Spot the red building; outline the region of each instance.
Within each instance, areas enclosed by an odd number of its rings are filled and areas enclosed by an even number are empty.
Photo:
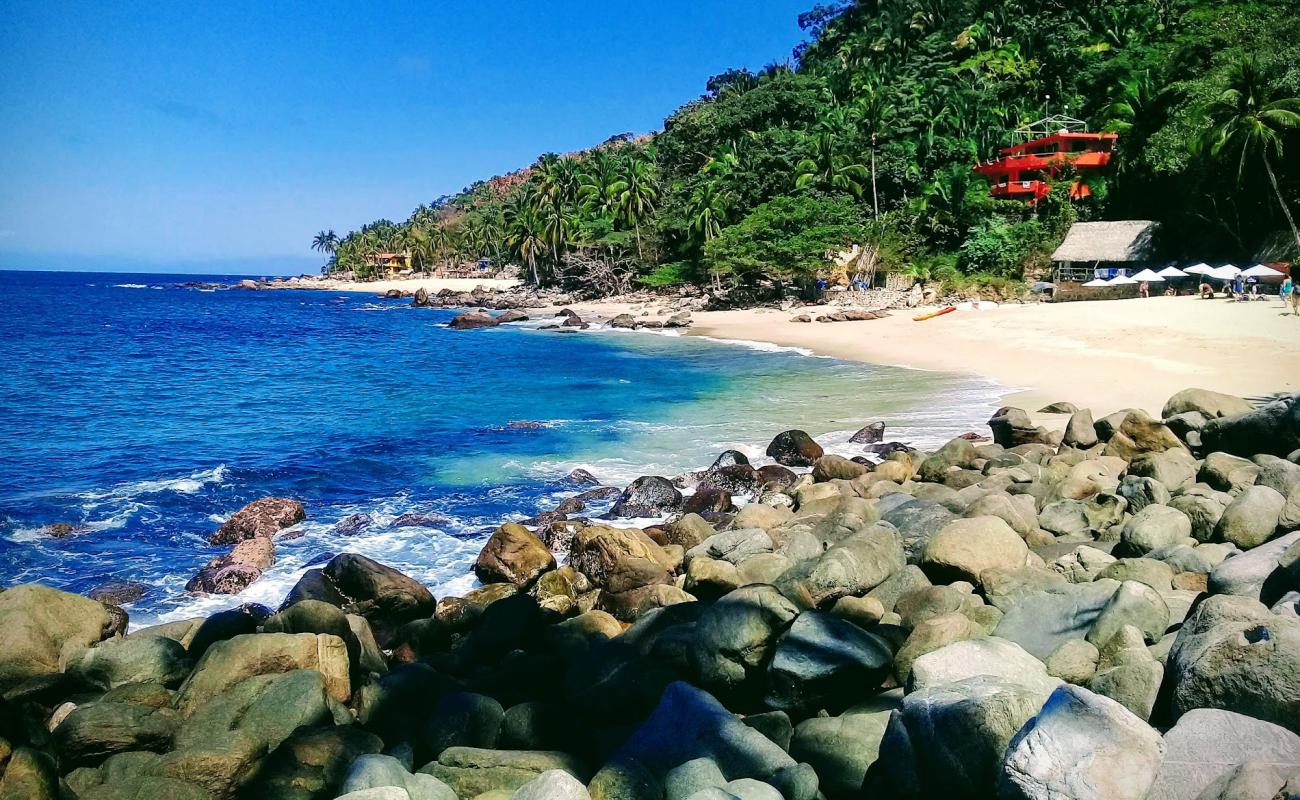
[[[1113,133],[1093,133],[1070,129],[1084,127],[1080,121],[1057,117],[1039,121],[1017,132],[1030,137],[1027,141],[1002,149],[998,159],[977,165],[973,170],[990,181],[992,197],[1003,199],[1024,200],[1034,204],[1050,192],[1050,182],[1064,167],[1071,166],[1078,177],[1100,172],[1108,167],[1118,135]],[[1077,199],[1089,196],[1092,191],[1076,176],[1071,187],[1070,196]]]

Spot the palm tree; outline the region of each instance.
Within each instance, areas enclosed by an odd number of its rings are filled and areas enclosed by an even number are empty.
[[[653,172],[653,164],[643,155],[638,154],[626,160],[622,166],[619,179],[611,188],[616,198],[616,209],[619,216],[633,228],[637,245],[638,257],[643,259],[641,227],[655,211],[658,195]]]
[[[340,240],[332,229],[327,231],[322,230],[313,238],[312,245],[312,249],[318,252],[327,253],[332,256],[336,253]]]
[[[507,244],[515,254],[527,264],[531,272],[535,286],[540,286],[541,282],[537,264],[538,255],[544,253],[547,247],[542,225],[531,205],[526,202],[515,202],[507,211]]]
[[[816,152],[814,157],[804,159],[797,164],[795,170],[796,177],[795,188],[802,189],[813,186],[846,192],[855,197],[861,197],[864,188],[862,183],[868,179],[868,170],[863,165],[846,163],[837,151],[835,136],[827,131],[816,136]]]
[[[1280,87],[1270,84],[1254,57],[1238,62],[1229,76],[1227,89],[1207,108],[1207,117],[1212,126],[1207,133],[1210,153],[1216,156],[1224,153],[1238,154],[1238,183],[1243,183],[1247,161],[1256,157],[1260,159],[1269,179],[1277,201],[1288,223],[1296,243],[1300,247],[1300,232],[1281,192],[1270,157],[1282,158],[1284,132],[1300,128],[1300,97],[1281,97]]]

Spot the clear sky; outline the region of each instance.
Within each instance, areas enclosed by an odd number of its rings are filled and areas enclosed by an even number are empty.
[[[754,68],[786,59],[802,37],[795,19],[816,0],[660,0],[348,2],[253,1],[183,2],[0,0],[0,268],[106,269],[166,271],[293,272],[316,269],[320,262],[308,249],[309,238],[322,227],[343,232],[375,218],[404,219],[417,204],[531,162],[540,152],[578,150],[618,133],[657,130],[669,112],[702,92],[708,76],[739,66]]]

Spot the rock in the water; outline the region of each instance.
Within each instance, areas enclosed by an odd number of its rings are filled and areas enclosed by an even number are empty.
[[[657,517],[677,510],[681,507],[683,500],[681,492],[667,479],[659,476],[642,476],[633,481],[626,489],[611,509],[610,514],[614,517]]]
[[[1249,762],[1271,766],[1283,775],[1300,773],[1300,736],[1280,726],[1230,711],[1215,709],[1194,709],[1183,715],[1165,735],[1166,755],[1155,782],[1147,796],[1148,800],[1197,800],[1207,788],[1239,765]],[[1273,795],[1258,795],[1269,799]]]
[[[766,455],[772,458],[782,465],[809,467],[813,466],[817,459],[824,455],[823,448],[805,432],[800,430],[789,430],[777,435],[766,449]]]
[[[815,481],[822,482],[838,479],[845,480],[851,480],[867,473],[869,469],[864,465],[840,456],[832,454],[823,456],[817,459],[813,466],[813,476]]]
[[[496,529],[480,553],[474,565],[475,575],[484,583],[505,582],[524,588],[530,587],[544,572],[555,568],[556,562],[552,554],[537,536],[520,524],[507,523]]]
[[[283,608],[303,599],[316,599],[339,606],[346,612],[364,617],[371,623],[376,638],[381,646],[389,646],[393,633],[400,625],[413,620],[431,617],[435,604],[433,596],[422,584],[392,568],[356,554],[344,553],[333,558],[323,570],[309,570],[289,593]]]
[[[481,312],[468,312],[457,315],[448,323],[448,327],[454,330],[465,330],[494,327],[502,323],[500,319]]]
[[[875,444],[883,441],[885,430],[885,423],[881,421],[871,423],[857,431],[850,439],[850,443],[861,444]]]
[[[1002,760],[998,796],[1009,799],[1040,800],[1067,798],[1074,800],[1144,800],[1165,755],[1165,745],[1159,734],[1117,702],[1079,687],[1067,684],[1057,689],[1040,710],[1012,739]]]
[[[131,603],[141,598],[148,592],[148,588],[145,584],[134,581],[113,581],[98,586],[87,593],[87,596],[100,602],[119,606]]]
[[[210,559],[186,585],[186,591],[197,593],[224,594],[238,594],[259,578],[275,561],[275,546],[270,538],[257,537],[239,541],[228,554]]]
[[[287,498],[276,498],[272,497],[255,501],[246,505],[229,518],[209,539],[209,544],[236,544],[244,540],[256,538],[270,538],[282,530],[300,522],[306,518],[305,510],[300,502]]]
[[[830,614],[813,610],[802,613],[777,643],[769,671],[767,706],[783,710],[805,710],[821,708],[842,709],[860,700],[877,689],[889,671],[893,654],[886,641]]]
[[[97,601],[33,584],[25,584],[0,592],[0,665],[0,691],[5,691],[27,679],[60,671],[62,658],[102,640],[111,634],[112,620],[105,606]]]

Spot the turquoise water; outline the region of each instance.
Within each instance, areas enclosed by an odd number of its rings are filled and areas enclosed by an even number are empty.
[[[891,439],[934,445],[983,423],[996,404],[996,387],[974,379],[816,358],[792,351],[657,334],[602,331],[560,335],[520,326],[461,332],[442,327],[452,312],[410,308],[407,302],[328,292],[205,290],[179,285],[202,277],[73,273],[0,272],[0,360],[4,365],[0,406],[0,585],[36,581],[84,592],[109,580],[139,580],[151,589],[129,608],[134,624],[179,618],[251,601],[276,605],[303,570],[341,551],[359,552],[394,565],[443,594],[472,586],[467,570],[491,526],[552,507],[572,489],[556,481],[578,466],[617,486],[641,474],[671,475],[709,463],[719,450],[734,446],[756,457],[779,430],[802,426],[835,451],[853,454],[846,437],[867,421],[884,419]],[[278,543],[278,564],[240,596],[195,598],[182,586],[205,561],[223,550],[205,545],[207,535],[242,504],[272,494],[302,500],[309,514],[302,537]],[[370,513],[376,522],[360,534],[343,537],[333,525],[354,513]],[[53,522],[78,526],[73,536],[53,540],[42,529]],[[393,519],[411,513],[429,515],[420,525],[392,528]]]

